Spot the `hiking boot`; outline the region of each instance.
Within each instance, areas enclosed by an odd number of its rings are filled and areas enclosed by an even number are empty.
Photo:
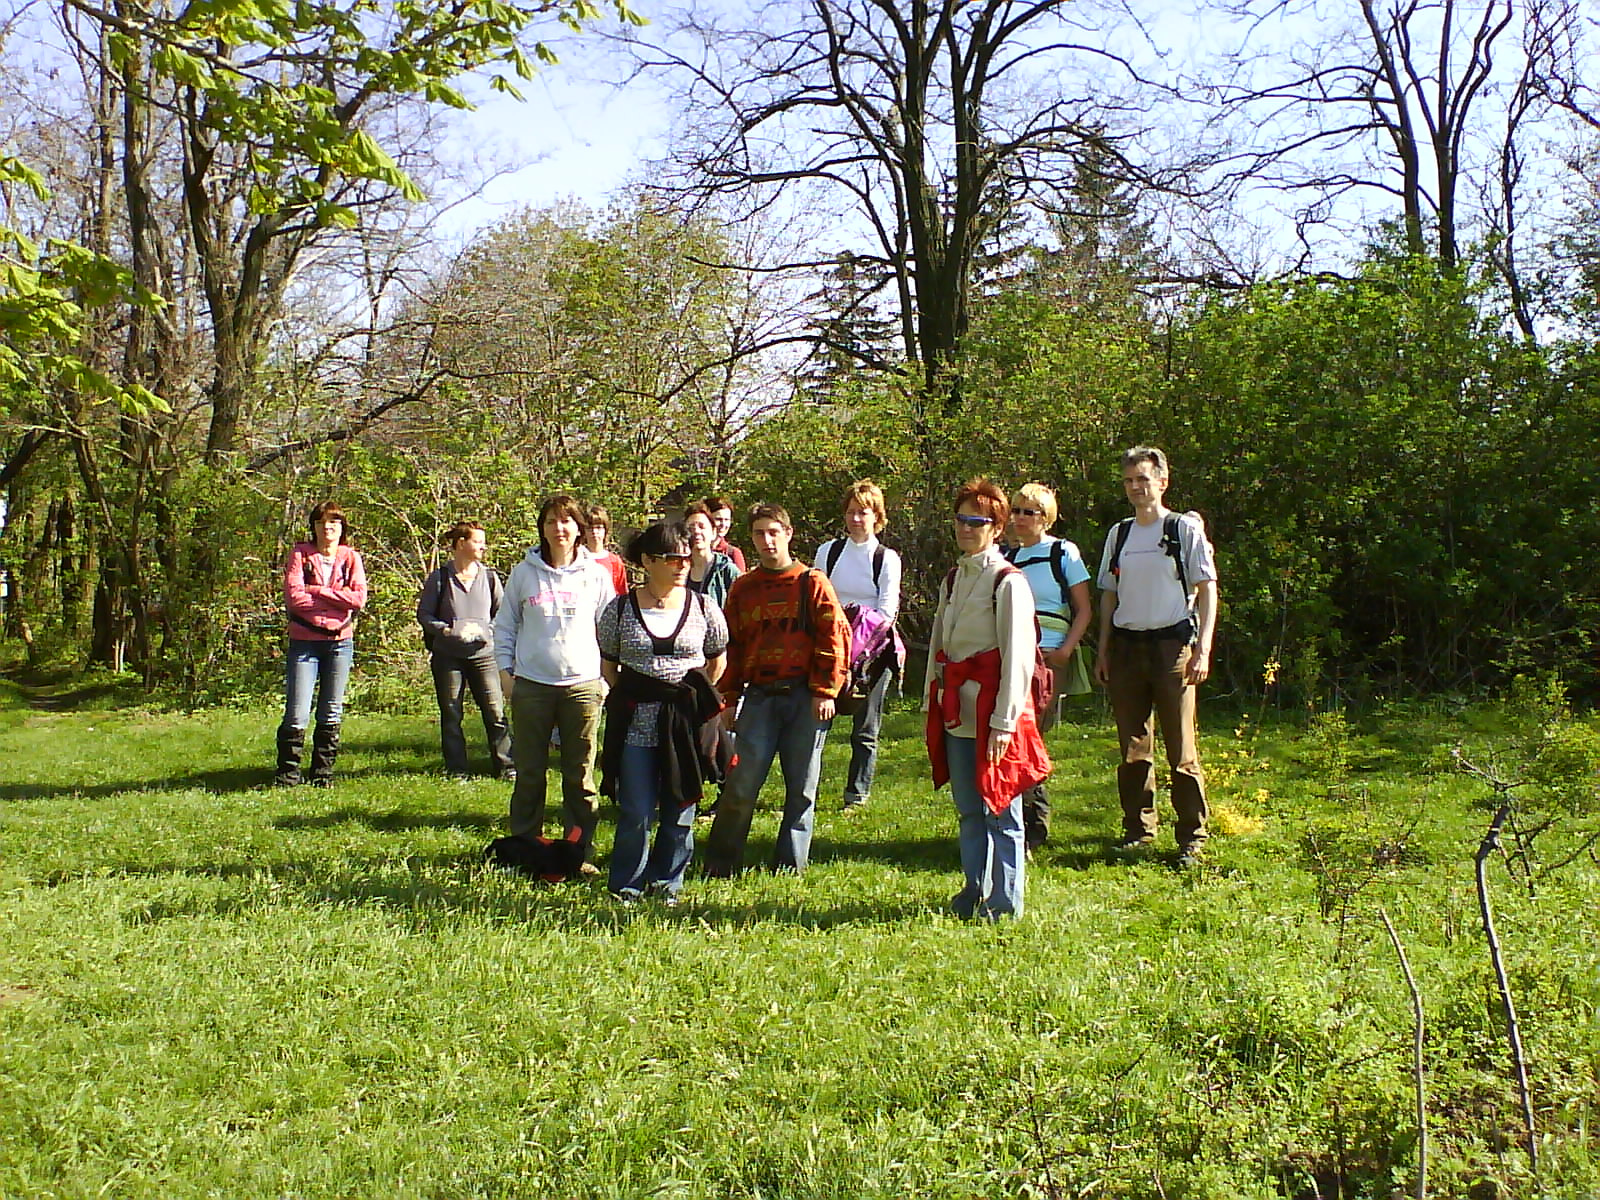
[[[1202,849],[1198,843],[1192,843],[1181,848],[1175,866],[1180,871],[1187,871],[1196,869],[1201,865]]]
[[[1143,836],[1125,840],[1113,847],[1117,853],[1130,855],[1142,853],[1150,848],[1155,840],[1153,836]]]
[[[277,762],[273,782],[278,787],[296,787],[302,782],[301,763],[305,732],[304,728],[295,728],[286,724],[280,726],[277,732]]]
[[[309,764],[308,779],[312,786],[324,788],[331,786],[333,768],[340,749],[341,739],[341,726],[337,724],[318,724],[314,730],[312,742],[313,746]]]

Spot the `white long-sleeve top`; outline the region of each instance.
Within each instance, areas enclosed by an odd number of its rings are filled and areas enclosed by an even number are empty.
[[[953,586],[948,595],[942,583],[930,638],[925,704],[939,665],[936,658],[941,649],[948,659],[955,662],[998,646],[1001,652],[1001,680],[990,729],[1014,732],[1030,693],[1036,643],[1033,594],[1023,574],[1014,570],[996,584],[996,576],[1009,567],[997,546],[977,555],[963,556],[957,564]],[[960,724],[949,733],[963,737],[978,737],[976,706],[979,684],[969,679],[960,690]]]
[[[876,609],[891,621],[895,620],[899,609],[903,567],[900,555],[885,546],[882,566],[877,583],[872,582],[872,560],[880,545],[879,540],[874,536],[859,544],[847,537],[835,541],[843,541],[844,547],[829,577],[842,604],[852,603]],[[819,546],[813,565],[827,573],[828,554],[835,542],[829,541]]]

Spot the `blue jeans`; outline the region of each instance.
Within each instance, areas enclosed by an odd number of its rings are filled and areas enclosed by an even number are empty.
[[[490,650],[467,657],[435,654],[430,661],[440,713],[441,748],[446,772],[465,776],[469,768],[467,745],[463,730],[464,696],[470,690],[481,714],[493,766],[497,774],[502,774],[514,767],[510,734],[494,651]]]
[[[346,688],[353,660],[353,637],[331,642],[289,638],[287,646],[284,726],[289,729],[304,731],[310,723],[314,689],[316,694],[316,722],[319,727],[338,726],[341,722]]]
[[[959,847],[965,885],[951,903],[958,916],[993,920],[1003,916],[1022,916],[1025,855],[1021,799],[1015,797],[1006,810],[995,815],[977,790],[978,740],[946,734],[945,742],[952,792],[959,823]]]
[[[738,760],[724,783],[707,845],[706,874],[725,877],[741,870],[755,806],[774,759],[778,758],[785,788],[785,801],[772,864],[774,869],[801,872],[808,865],[823,745],[831,722],[819,722],[813,715],[811,693],[803,686],[785,691],[747,688],[735,729]]]
[[[617,785],[617,829],[610,864],[609,885],[612,892],[633,897],[650,889],[677,896],[692,855],[696,804],[662,808],[658,799],[659,759],[658,748],[627,745],[623,748]],[[646,852],[651,819],[657,819],[654,845]]]
[[[844,790],[845,805],[866,802],[869,798],[875,776],[879,736],[892,673],[889,669],[878,672],[866,694],[863,707],[852,719],[851,754]]]

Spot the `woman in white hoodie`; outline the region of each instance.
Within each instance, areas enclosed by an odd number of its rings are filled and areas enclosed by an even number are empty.
[[[603,693],[596,618],[615,593],[611,576],[582,544],[587,521],[584,508],[574,497],[563,494],[546,499],[540,509],[540,541],[511,572],[495,621],[494,650],[511,703],[516,779],[510,803],[510,834],[531,839],[542,835],[546,800],[546,778],[552,731],[559,730],[563,804],[563,832],[579,829],[584,850],[584,874],[596,873],[591,861],[598,805],[593,769]]]

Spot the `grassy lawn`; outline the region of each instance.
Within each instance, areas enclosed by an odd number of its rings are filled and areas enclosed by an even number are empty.
[[[1586,854],[1527,892],[1495,863],[1497,915],[1524,1027],[1541,1143],[1539,1178],[1531,1177],[1473,882],[1472,856],[1489,818],[1483,784],[1435,768],[1438,746],[1496,744],[1511,720],[1496,708],[1397,710],[1353,724],[1349,737],[1309,735],[1301,721],[1239,735],[1236,720],[1209,712],[1201,738],[1221,827],[1201,872],[1177,874],[1168,830],[1157,855],[1130,865],[1105,851],[1116,828],[1110,726],[1093,702],[1053,733],[1055,838],[1028,873],[1026,918],[1001,928],[961,924],[942,911],[959,878],[949,795],[930,792],[916,714],[889,718],[879,787],[866,811],[838,812],[846,739],[829,746],[812,869],[804,876],[690,882],[682,909],[615,908],[597,883],[537,886],[482,870],[478,856],[504,816],[504,785],[442,782],[430,717],[351,715],[336,789],[265,790],[274,712],[184,715],[95,705],[38,710],[12,689],[0,703],[0,1196],[587,1197],[1385,1197],[1410,1194],[1416,1163],[1409,997],[1376,909],[1395,920],[1427,1004],[1431,1195],[1600,1196],[1600,871]],[[753,860],[771,850],[771,809],[757,822]],[[1540,838],[1550,861],[1571,844],[1560,826]],[[1336,919],[1339,889],[1356,890],[1344,930]]]

